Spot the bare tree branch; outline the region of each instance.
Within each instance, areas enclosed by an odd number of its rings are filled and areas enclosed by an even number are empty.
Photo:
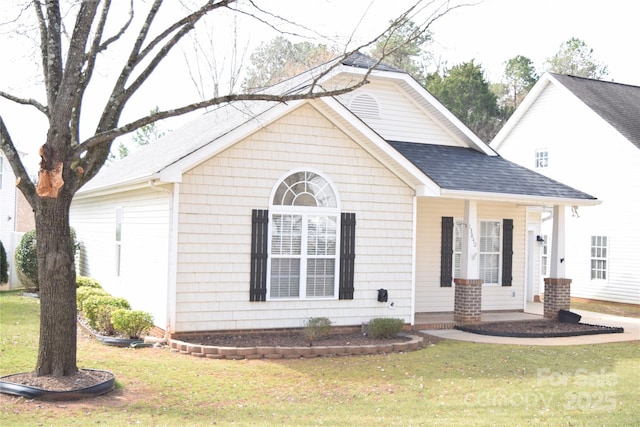
[[[34,107],[40,111],[44,114],[48,116],[49,111],[47,106],[43,105],[36,100],[32,98],[26,99],[15,96],[3,91],[0,91],[0,96],[6,99],[22,105],[30,105]]]
[[[134,13],[133,0],[131,0],[130,5],[129,17],[128,19],[116,34],[103,41],[94,52],[95,53],[90,53],[90,56],[95,55],[107,49],[109,45],[118,40],[122,37],[130,26],[132,22],[134,17]],[[109,7],[105,5],[103,8],[104,11],[108,11]],[[106,19],[106,12],[105,17]]]
[[[34,6],[41,21],[40,25],[45,31],[44,39],[42,45],[42,58],[43,68],[46,72],[45,78],[47,94],[47,99],[50,112],[56,102],[59,89],[63,76],[63,63],[61,34],[62,22],[60,14],[59,2],[56,0],[47,1],[46,6],[46,17],[44,17],[38,0],[34,0]]]
[[[9,132],[5,125],[3,118],[0,115],[0,149],[3,151],[17,178],[16,186],[19,187],[32,207],[35,206],[36,194],[35,187],[29,176],[13,143]]]

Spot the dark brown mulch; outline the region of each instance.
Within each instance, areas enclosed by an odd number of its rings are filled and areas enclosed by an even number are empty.
[[[38,376],[33,372],[20,373],[4,376],[0,381],[28,386],[43,390],[52,391],[61,391],[80,390],[91,387],[113,378],[115,376],[110,372],[106,371],[86,370],[80,370],[72,375],[62,377],[44,376]]]
[[[486,323],[475,325],[456,326],[456,329],[468,332],[485,335],[509,337],[530,338],[539,338],[562,337],[614,333],[623,333],[624,329],[620,328],[578,323],[567,323],[550,320],[529,320],[527,321],[503,322]]]
[[[405,336],[397,336],[390,338],[372,338],[361,333],[346,333],[332,334],[327,337],[316,340],[311,343],[307,340],[301,332],[289,331],[291,332],[274,332],[258,333],[236,334],[215,334],[198,336],[180,337],[176,339],[193,344],[223,347],[290,347],[319,346],[351,346],[377,344],[384,344],[404,342],[410,339]]]

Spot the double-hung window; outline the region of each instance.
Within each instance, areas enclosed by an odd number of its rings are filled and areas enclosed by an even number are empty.
[[[477,248],[479,259],[479,278],[482,279],[484,284],[500,284],[500,274],[501,260],[503,256],[501,242],[502,242],[501,221],[486,220],[479,222],[479,247]],[[466,231],[467,226],[460,220],[455,220],[453,230],[453,245],[452,249],[453,259],[452,261],[454,277],[460,277],[462,249],[462,233]],[[471,232],[473,241],[472,244],[476,246],[476,239],[472,228]]]
[[[607,279],[607,250],[608,240],[606,236],[591,236],[591,279],[594,280],[599,279],[603,280]]]
[[[479,275],[485,284],[499,284],[501,250],[501,221],[480,221],[479,244]]]
[[[271,299],[286,298],[332,298],[337,297],[336,279],[338,275],[339,259],[338,237],[340,228],[340,217],[337,197],[330,183],[317,173],[306,171],[291,173],[276,187],[270,209],[270,266],[269,295]]]

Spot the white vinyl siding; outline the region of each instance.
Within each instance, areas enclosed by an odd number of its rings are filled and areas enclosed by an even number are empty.
[[[355,111],[361,113],[360,118],[382,136],[386,140],[424,143],[455,146],[462,146],[451,137],[451,133],[438,122],[394,84],[377,81],[373,81],[364,89],[343,95],[339,99],[346,105],[350,105],[354,97],[361,97],[365,95],[377,103],[378,115],[373,114],[371,105],[368,110],[359,109]]]

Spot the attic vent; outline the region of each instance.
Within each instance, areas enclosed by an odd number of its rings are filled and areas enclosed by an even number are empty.
[[[370,95],[366,94],[358,94],[351,99],[350,103],[349,108],[353,113],[362,118],[378,118],[380,115],[380,110],[379,105],[375,98]]]

